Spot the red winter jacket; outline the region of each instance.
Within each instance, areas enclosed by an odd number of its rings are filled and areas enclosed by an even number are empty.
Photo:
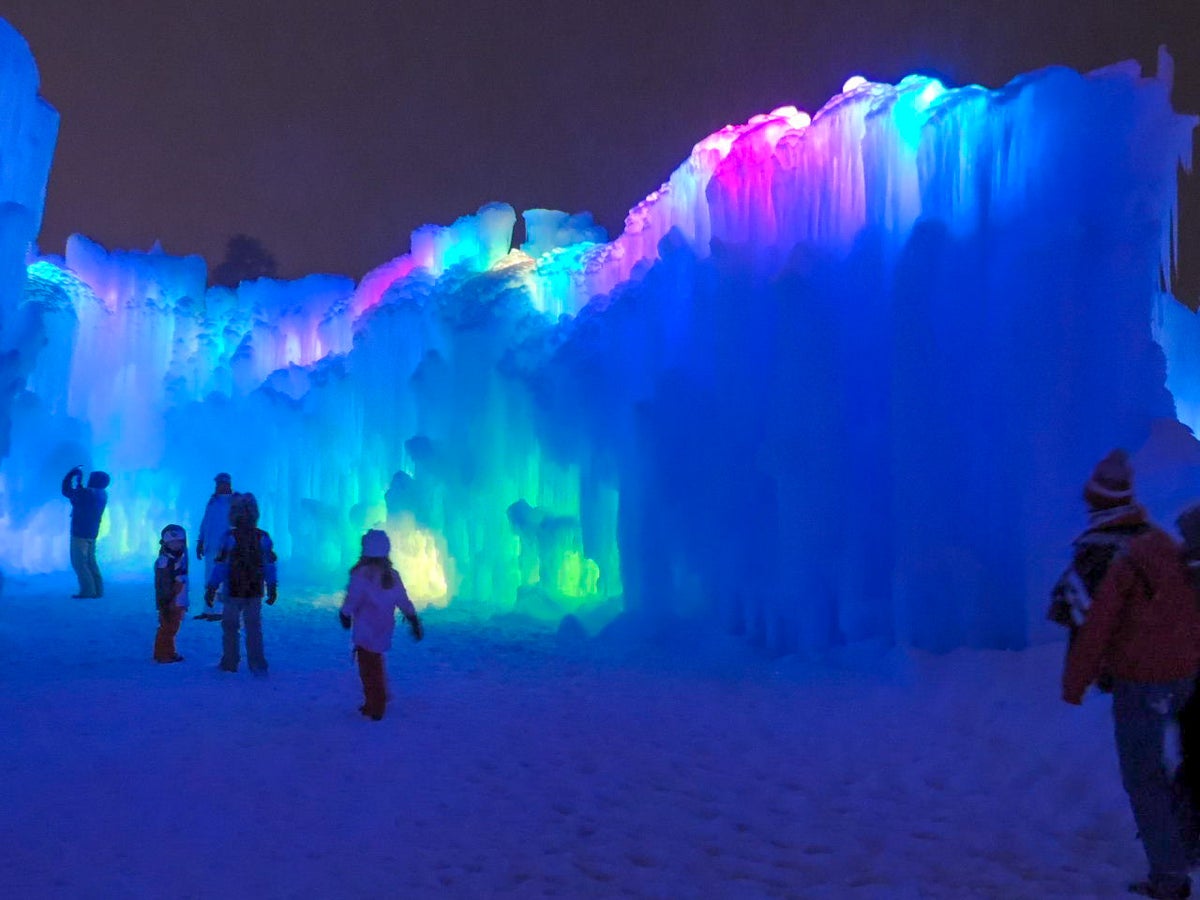
[[[1063,698],[1072,704],[1081,702],[1085,690],[1104,670],[1121,679],[1140,682],[1165,682],[1193,676],[1200,667],[1200,609],[1177,543],[1157,526],[1131,540],[1125,553],[1118,556],[1110,567],[1093,600],[1088,616],[1067,656],[1063,679]]]

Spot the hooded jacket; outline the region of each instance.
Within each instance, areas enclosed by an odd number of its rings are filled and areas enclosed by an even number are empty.
[[[352,569],[345,599],[341,608],[342,614],[352,617],[352,640],[355,646],[373,652],[382,653],[390,649],[395,627],[395,610],[399,609],[406,619],[411,620],[416,617],[416,611],[408,596],[399,574],[395,573],[394,582],[390,588],[384,588],[381,582],[382,572],[376,566],[360,565]]]

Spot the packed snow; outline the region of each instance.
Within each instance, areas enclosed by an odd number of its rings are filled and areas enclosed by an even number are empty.
[[[1062,646],[1055,643],[1020,652],[958,650],[945,656],[859,646],[809,666],[681,629],[648,644],[617,636],[590,641],[511,620],[469,621],[427,612],[427,637],[418,645],[400,633],[388,659],[392,703],[378,724],[359,716],[360,685],[334,611],[340,596],[303,590],[281,569],[281,600],[264,611],[269,678],[219,672],[220,625],[187,619],[178,639],[184,663],[159,665],[149,659],[156,620],[149,578],[112,582],[102,600],[70,600],[73,582],[59,575],[9,580],[0,625],[4,689],[0,694],[0,882],[12,897],[297,897],[436,896],[736,898],[1118,898],[1145,867],[1117,770],[1107,699],[1092,694],[1081,709],[1057,699]]]

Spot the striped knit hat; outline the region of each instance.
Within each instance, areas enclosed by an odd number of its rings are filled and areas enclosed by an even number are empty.
[[[1083,495],[1086,502],[1092,509],[1107,509],[1132,503],[1134,498],[1133,491],[1133,472],[1129,462],[1128,456],[1124,450],[1117,449],[1112,451],[1097,464],[1083,490]]]

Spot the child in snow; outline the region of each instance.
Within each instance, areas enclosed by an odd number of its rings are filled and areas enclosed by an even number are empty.
[[[390,542],[386,533],[380,530],[369,530],[362,539],[362,556],[351,570],[345,599],[339,612],[343,628],[353,628],[352,637],[363,687],[365,703],[358,708],[361,713],[375,721],[382,720],[388,695],[382,654],[390,648],[395,626],[394,610],[399,609],[409,624],[414,639],[420,641],[423,636],[423,628],[399,574],[390,563]]]
[[[219,544],[213,570],[206,582],[205,603],[210,610],[216,601],[218,589],[223,585],[227,588],[222,616],[223,652],[219,667],[222,671],[236,672],[239,664],[239,627],[244,626],[248,665],[253,674],[264,677],[267,673],[261,622],[263,593],[265,587],[267,605],[274,605],[277,595],[276,556],[270,534],[257,527],[259,512],[256,499],[252,493],[234,493],[231,498],[229,516],[230,526]]]
[[[159,663],[183,662],[184,657],[176,652],[175,639],[188,605],[187,585],[188,581],[188,568],[186,534],[182,526],[171,524],[162,529],[160,537],[160,551],[154,567],[154,585],[159,624],[154,642],[154,660]]]

